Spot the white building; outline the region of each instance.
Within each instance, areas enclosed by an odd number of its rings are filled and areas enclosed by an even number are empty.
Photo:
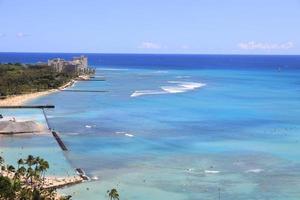
[[[65,64],[65,60],[64,59],[56,58],[54,59],[48,60],[48,66],[51,66],[54,70],[58,72],[62,72]]]
[[[73,72],[81,74],[89,71],[88,66],[88,61],[87,57],[83,56],[79,56],[81,57],[74,57],[72,61],[66,61],[63,59],[57,58],[49,60],[48,61],[48,66],[51,66],[55,71],[60,72]]]

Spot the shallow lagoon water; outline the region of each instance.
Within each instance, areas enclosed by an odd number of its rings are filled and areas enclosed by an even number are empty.
[[[223,69],[164,70],[148,69],[104,69],[98,68],[96,76],[106,76],[107,82],[76,82],[73,89],[88,89],[109,90],[105,93],[79,93],[65,92],[55,93],[29,103],[32,104],[56,104],[56,109],[47,111],[52,127],[59,131],[70,152],[62,154],[54,141],[44,137],[32,139],[39,144],[48,141],[50,149],[43,147],[45,156],[51,160],[57,155],[63,155],[61,165],[68,165],[72,168],[79,167],[84,169],[88,175],[96,180],[60,190],[60,192],[72,195],[75,200],[94,199],[106,199],[106,190],[117,187],[122,199],[166,199],[181,200],[218,199],[220,193],[221,199],[252,199],[295,200],[300,198],[300,151],[299,146],[300,114],[299,71],[295,70]],[[174,82],[204,83],[206,85],[179,93],[160,93],[165,86],[175,87]],[[135,91],[151,91],[151,94],[132,97]],[[23,142],[17,138],[14,142]],[[32,149],[37,148],[33,143]]]
[[[74,175],[75,173],[64,154],[59,148],[57,144],[52,135],[48,132],[42,133],[26,134],[22,134],[11,136],[0,135],[0,143],[1,149],[0,154],[5,160],[5,164],[10,164],[17,165],[17,161],[21,158],[27,158],[28,155],[39,156],[47,160],[51,168],[47,171],[48,175],[55,176],[61,176]],[[46,127],[46,122],[41,110],[37,109],[1,109],[1,114],[6,117],[10,117],[14,116],[18,120],[33,120],[38,122],[42,124]]]

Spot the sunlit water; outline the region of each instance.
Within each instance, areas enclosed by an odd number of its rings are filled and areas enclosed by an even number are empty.
[[[97,199],[107,199],[105,194],[108,189],[117,188],[122,200],[157,199],[188,200],[210,199],[243,200],[249,199],[296,200],[300,199],[300,117],[300,75],[298,70],[250,69],[195,69],[191,70],[151,69],[104,69],[98,68],[96,76],[106,76],[106,82],[77,82],[72,89],[107,90],[107,93],[84,93],[62,92],[49,95],[28,103],[33,104],[54,104],[57,108],[47,111],[51,126],[59,132],[70,151],[64,154],[60,150],[55,141],[50,135],[27,137],[1,137],[1,144],[8,148],[4,148],[5,154],[17,157],[21,145],[25,150],[22,154],[33,152],[50,160],[56,169],[48,173],[63,174],[75,167],[83,168],[93,181],[60,190],[60,192],[72,195],[74,200]],[[42,116],[36,111],[23,111],[22,116],[32,114],[42,122]]]

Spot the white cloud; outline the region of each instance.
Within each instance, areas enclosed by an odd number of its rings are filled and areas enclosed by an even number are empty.
[[[282,43],[264,43],[252,41],[248,42],[243,42],[238,44],[238,47],[244,50],[278,50],[286,50],[290,49],[294,47],[294,43],[289,41],[290,42]]]
[[[139,48],[144,49],[161,49],[162,47],[163,46],[157,43],[149,42],[142,42],[142,43],[139,47]]]
[[[22,32],[20,32],[15,35],[19,38],[21,38],[26,37],[30,35]]]
[[[190,49],[190,46],[187,45],[183,45],[182,44],[181,49],[186,49],[184,50],[189,49]]]

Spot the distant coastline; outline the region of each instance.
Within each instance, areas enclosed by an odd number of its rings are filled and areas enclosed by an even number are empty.
[[[60,58],[50,59],[47,63],[39,62],[34,64],[14,63],[8,63],[0,64],[0,76],[4,77],[0,81],[0,106],[20,106],[33,99],[53,93],[66,88],[74,84],[76,80],[85,80],[90,78],[90,75],[95,73],[95,71],[88,67],[88,58],[84,56],[76,57],[69,61]]]
[[[10,96],[9,96],[4,99],[0,100],[0,106],[18,106],[26,104],[27,102],[43,96],[45,96],[54,93],[71,86],[75,83],[75,80],[72,80],[57,89],[53,89],[44,91],[31,93],[18,95]]]

